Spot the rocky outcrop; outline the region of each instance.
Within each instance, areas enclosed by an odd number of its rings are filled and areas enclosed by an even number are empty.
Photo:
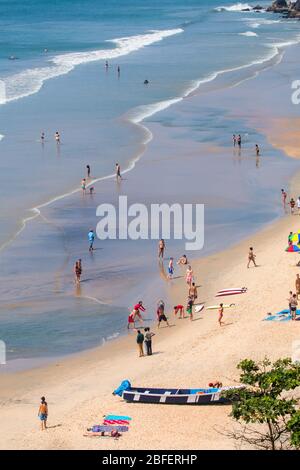
[[[289,6],[286,0],[275,0],[270,7],[267,8],[267,11],[271,12],[280,13],[288,12],[289,8]]]
[[[270,7],[268,7],[266,11],[283,14],[287,18],[299,18],[300,20],[300,0],[297,0],[294,2],[283,0],[275,0]]]

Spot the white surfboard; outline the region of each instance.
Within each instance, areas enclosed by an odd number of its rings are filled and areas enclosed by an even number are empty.
[[[239,287],[237,288],[222,289],[217,292],[218,293],[228,292],[235,291],[245,291],[248,289],[245,287]]]
[[[215,306],[210,306],[205,309],[209,310],[215,310],[220,308],[220,305],[213,305]],[[233,303],[231,304],[229,304],[223,305],[223,308],[231,308],[235,307],[235,304]]]
[[[204,309],[204,304],[200,304],[200,305],[195,306],[195,313],[199,313],[200,312]]]

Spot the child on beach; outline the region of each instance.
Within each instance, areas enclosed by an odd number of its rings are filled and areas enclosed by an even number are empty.
[[[143,345],[144,341],[144,336],[139,329],[137,332],[137,336],[136,341],[138,346],[139,356],[139,357],[143,357],[144,355]]]
[[[190,265],[189,264],[186,272],[186,283],[191,287],[193,280],[193,271]]]
[[[171,257],[169,262],[168,269],[168,278],[171,279],[172,279],[174,273],[174,269],[173,258]]]
[[[41,403],[39,407],[38,416],[41,422],[41,430],[46,430],[47,428],[48,409],[47,403],[45,400],[45,396],[41,397]]]
[[[155,334],[151,332],[149,327],[148,327],[144,329],[145,333],[145,342],[147,355],[152,355],[152,337],[156,335]]]
[[[174,307],[174,315],[176,316],[179,311],[179,319],[185,318],[184,317],[184,306],[180,304],[179,304],[175,306]]]
[[[222,323],[222,321],[224,309],[223,307],[223,303],[221,303],[218,311],[218,321],[220,326],[222,326],[223,321]]]
[[[257,265],[255,261],[256,256],[253,251],[253,247],[250,247],[248,255],[248,261],[247,268],[249,268],[251,262],[253,262],[254,266],[257,267]]]
[[[193,319],[193,301],[189,296],[187,303],[186,312],[190,317],[190,321],[194,320]]]
[[[86,180],[84,177],[81,182],[81,186],[83,193],[84,194],[85,194],[86,188]]]

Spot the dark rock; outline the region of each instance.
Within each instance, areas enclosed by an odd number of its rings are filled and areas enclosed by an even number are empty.
[[[267,11],[278,13],[281,13],[288,10],[289,9],[288,4],[286,0],[275,0],[270,7],[267,8]]]
[[[265,9],[261,6],[259,5],[255,5],[257,6],[253,7],[254,12],[255,11],[259,11]]]

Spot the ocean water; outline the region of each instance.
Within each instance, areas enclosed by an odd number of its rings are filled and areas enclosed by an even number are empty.
[[[203,130],[195,139],[202,145],[209,144],[228,147],[235,121],[225,127],[216,114],[212,115],[208,105],[199,112],[175,114],[176,106],[189,96],[216,87],[228,87],[280,61],[282,52],[291,45],[300,41],[299,24],[265,12],[259,13],[244,11],[248,4],[223,0],[150,0],[146,2],[118,0],[64,0],[49,2],[38,0],[0,0],[0,243],[2,270],[0,281],[1,302],[0,311],[0,336],[8,343],[9,359],[64,354],[93,346],[122,332],[125,323],[120,321],[136,292],[137,272],[146,276],[146,268],[134,265],[125,290],[119,275],[121,269],[117,262],[108,269],[110,283],[122,283],[123,299],[106,299],[103,305],[87,306],[87,317],[83,318],[81,301],[70,294],[68,277],[59,288],[55,287],[54,270],[59,271],[64,242],[47,226],[41,226],[41,219],[45,214],[68,232],[69,250],[65,265],[69,269],[78,252],[78,245],[72,245],[72,234],[77,241],[86,235],[77,230],[72,210],[86,164],[91,165],[94,182],[107,181],[114,171],[115,162],[119,161],[123,170],[130,170],[141,157],[153,135],[147,127],[147,122],[159,123],[166,128],[186,129],[187,139],[193,140],[196,128]],[[262,224],[279,215],[273,205],[274,186],[281,183],[277,174],[255,221]],[[241,223],[239,208],[229,209],[221,212],[215,209],[210,212],[208,220],[211,227],[224,218],[234,227]],[[96,209],[93,205],[87,208],[80,207],[82,220]],[[52,341],[45,343],[40,340],[43,324]],[[62,142],[58,147],[54,140],[54,131],[60,131]],[[263,181],[253,175],[252,192]],[[63,334],[55,334],[54,324],[48,319],[57,318],[57,328]],[[294,168],[292,164],[282,176],[284,182]],[[40,143],[41,131],[46,133],[45,144]],[[249,136],[253,130],[244,126],[244,134]],[[277,151],[273,165],[282,158]],[[70,207],[71,218],[66,213],[66,207]],[[54,294],[49,297],[49,283]],[[144,79],[149,79],[149,86],[144,85]],[[254,196],[249,188],[248,199]],[[74,320],[77,328],[70,328]],[[242,224],[251,223],[251,217]]]

